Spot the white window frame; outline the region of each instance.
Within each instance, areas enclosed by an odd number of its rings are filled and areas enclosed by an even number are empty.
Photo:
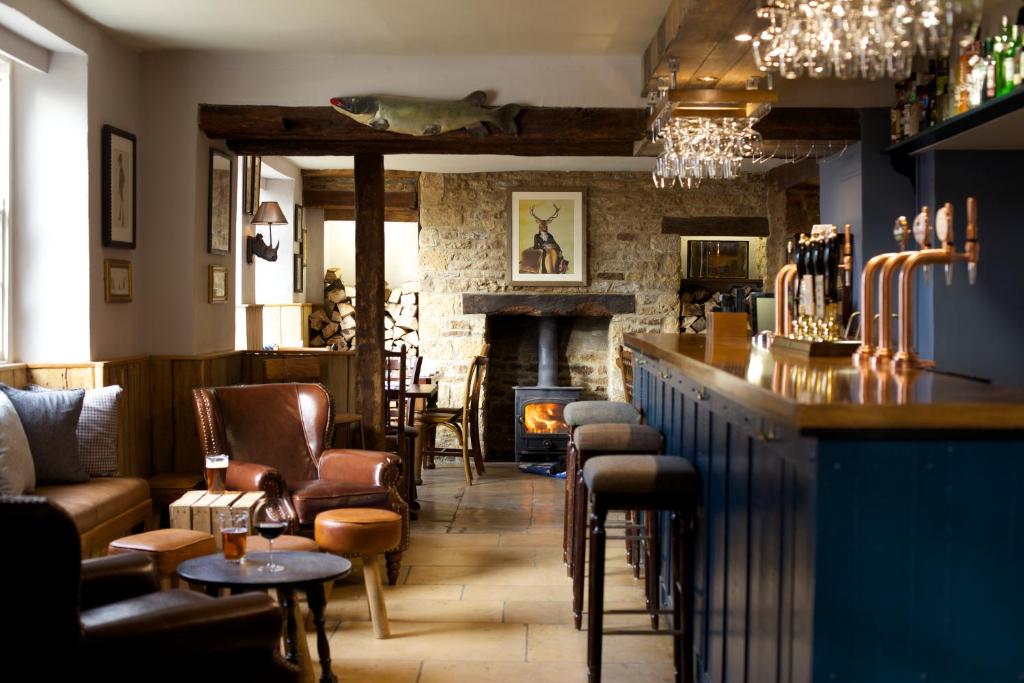
[[[0,57],[0,362],[8,362],[12,359],[10,341],[12,326],[12,304],[11,291],[12,269],[11,255],[12,250],[11,197],[11,178],[12,172],[11,81],[13,74],[12,63],[7,59]]]

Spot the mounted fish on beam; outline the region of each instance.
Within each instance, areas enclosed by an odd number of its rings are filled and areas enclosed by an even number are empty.
[[[335,97],[330,100],[332,107],[340,113],[358,122],[376,129],[417,136],[428,136],[464,129],[478,137],[486,137],[489,133],[486,123],[509,135],[517,135],[518,131],[515,120],[521,109],[520,105],[510,104],[498,107],[484,107],[488,95],[483,91],[474,91],[461,100],[442,100],[397,96],[365,96]]]

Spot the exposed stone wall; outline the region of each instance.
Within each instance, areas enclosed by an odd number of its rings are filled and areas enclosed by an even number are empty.
[[[462,388],[468,359],[478,352],[486,337],[486,315],[463,315],[460,295],[471,292],[579,293],[585,292],[636,294],[636,313],[613,316],[609,324],[608,347],[603,365],[610,399],[622,399],[621,380],[614,364],[614,351],[626,332],[677,331],[679,315],[680,237],[660,233],[663,216],[738,216],[767,215],[765,184],[760,176],[747,176],[737,181],[707,182],[695,190],[656,190],[647,173],[611,172],[508,172],[471,174],[420,174],[420,237],[419,260],[421,287],[420,311],[421,354],[436,361],[441,372],[439,404],[456,405],[462,400]],[[589,287],[514,287],[508,284],[507,210],[508,190],[524,187],[538,189],[587,188]]]

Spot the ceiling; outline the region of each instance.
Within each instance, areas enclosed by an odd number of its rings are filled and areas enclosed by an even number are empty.
[[[187,49],[218,50],[258,50],[371,55],[640,55],[662,19],[670,0],[365,0],[148,0],[129,2],[122,0],[64,0],[68,5],[119,34],[124,41],[142,50]]]

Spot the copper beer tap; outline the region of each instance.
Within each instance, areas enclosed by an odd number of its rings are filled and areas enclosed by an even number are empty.
[[[873,337],[874,317],[872,311],[875,295],[875,274],[889,259],[904,252],[909,232],[907,220],[904,216],[900,216],[897,220],[894,232],[899,246],[899,251],[877,255],[868,260],[863,269],[862,274],[860,291],[861,315],[861,344],[853,357],[855,362],[859,364],[869,364],[874,354]]]
[[[976,266],[979,256],[979,247],[977,237],[977,214],[975,197],[967,197],[967,222],[965,251],[961,253],[956,252],[953,237],[953,218],[952,205],[947,202],[936,217],[936,235],[942,244],[941,248],[921,250],[905,261],[901,269],[899,280],[899,316],[900,322],[899,349],[894,358],[894,363],[897,368],[905,370],[932,364],[920,360],[913,349],[913,296],[914,274],[918,267],[939,264],[951,265],[959,261],[967,261],[970,281],[972,285],[976,276]]]
[[[788,336],[791,332],[791,313],[788,299],[793,280],[797,272],[797,264],[790,263],[781,267],[775,279],[775,313],[774,336]]]
[[[879,322],[878,345],[874,353],[874,363],[879,364],[888,363],[892,358],[892,287],[894,278],[897,271],[908,258],[918,252],[903,251],[888,258],[882,267],[879,282],[880,297],[879,304]],[[931,226],[929,220],[929,208],[925,205],[915,219],[913,225],[913,235],[923,251],[931,246]]]

